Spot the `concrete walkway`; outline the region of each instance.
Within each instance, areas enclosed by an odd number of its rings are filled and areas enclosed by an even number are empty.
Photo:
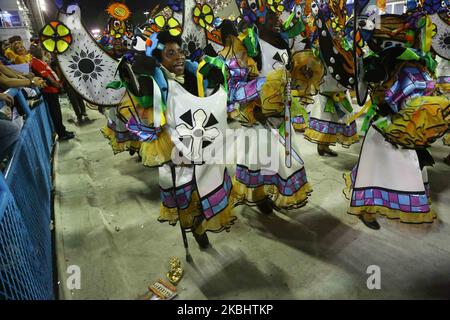
[[[335,146],[340,156],[334,159],[318,157],[316,146],[304,140],[301,154],[305,160],[308,177],[314,189],[308,205],[287,215],[277,213],[267,217],[248,207],[237,207],[238,220],[229,233],[213,234],[209,235],[213,248],[201,252],[190,233],[188,237],[195,263],[191,266],[185,263],[183,247],[179,228],[157,222],[159,203],[158,170],[143,167],[136,156],[131,157],[127,154],[114,155],[99,130],[105,123],[105,119],[99,112],[88,110],[89,116],[96,121],[81,127],[69,124],[68,128],[76,131],[76,139],[58,145],[55,162],[56,181],[55,218],[61,299],[140,299],[146,293],[148,285],[159,279],[164,279],[170,257],[175,256],[181,258],[186,273],[178,286],[179,299],[389,299],[450,298],[450,167],[442,163],[442,159],[450,150],[438,141],[431,151],[437,163],[429,172],[434,208],[440,217],[431,225],[407,225],[380,217],[381,231],[373,231],[364,226],[357,218],[346,214],[348,202],[342,194],[343,184],[342,173],[351,170],[358,158],[360,143],[347,150]],[[81,290],[69,290],[66,285],[67,267],[77,265],[81,270]],[[381,269],[381,290],[368,290],[366,283],[369,276],[366,272],[369,265],[378,265]],[[63,113],[66,121],[75,118],[72,111],[66,106]]]

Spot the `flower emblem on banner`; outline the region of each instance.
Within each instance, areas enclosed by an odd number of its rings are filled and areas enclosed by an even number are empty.
[[[177,132],[181,138],[186,138],[189,140],[188,153],[183,155],[192,161],[197,162],[203,162],[203,148],[213,142],[220,135],[220,131],[214,126],[218,123],[215,117],[211,114],[208,120],[208,117],[204,110],[199,109],[192,115],[190,110],[180,118],[186,122],[186,124],[181,124],[176,127]]]
[[[267,0],[267,5],[271,10],[272,11],[276,13],[280,13],[284,11],[285,8],[283,3],[282,0]]]
[[[64,53],[69,47],[72,43],[73,39],[69,28],[61,22],[57,21],[52,21],[43,27],[40,32],[40,40],[45,50],[52,53]]]
[[[201,26],[202,28],[206,28],[207,26],[211,26],[214,20],[214,14],[212,9],[210,5],[206,4],[201,5],[197,4],[194,10],[194,23]]]
[[[167,19],[162,15],[157,15],[159,16],[155,17],[154,21],[151,26],[154,31],[157,32],[163,31],[167,31],[173,36],[178,36],[182,33],[182,29],[181,25],[178,20],[173,17],[171,17]]]

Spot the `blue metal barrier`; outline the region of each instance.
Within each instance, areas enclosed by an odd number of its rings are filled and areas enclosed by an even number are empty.
[[[48,108],[43,100],[31,111],[20,90],[9,90],[8,93],[16,97],[26,114],[26,120],[19,139],[16,143],[12,152],[9,166],[0,177],[0,299],[54,299],[53,284],[53,271],[51,233],[50,227],[51,221],[51,192],[52,188],[51,167],[51,153],[53,146],[53,131],[51,121],[48,116]]]

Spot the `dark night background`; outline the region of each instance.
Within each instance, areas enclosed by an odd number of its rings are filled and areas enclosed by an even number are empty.
[[[129,0],[123,1],[101,0],[79,0],[82,14],[82,20],[89,30],[97,28],[103,30],[106,25],[108,19],[108,15],[105,11],[109,4],[115,2],[124,2],[130,9],[132,13],[131,20],[132,24],[139,24],[145,21],[144,11],[149,11],[157,5],[166,1],[162,0]],[[57,11],[54,0],[46,0],[48,8],[46,16],[49,19],[54,19],[57,15]]]

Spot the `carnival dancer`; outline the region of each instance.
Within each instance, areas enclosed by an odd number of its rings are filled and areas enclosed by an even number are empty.
[[[255,123],[254,119],[241,119],[239,110],[242,109],[252,108],[253,104],[258,103],[259,99],[259,94],[265,81],[265,77],[259,77],[259,74],[256,62],[251,56],[241,39],[234,21],[224,19],[220,26],[220,32],[224,47],[218,54],[224,59],[228,72],[228,111],[230,118],[246,123]]]
[[[101,129],[102,135],[108,140],[114,154],[118,154],[122,152],[128,152],[133,155],[140,150],[141,144],[139,137],[128,130],[126,126],[127,119],[132,116],[129,111],[133,104],[138,104],[136,100],[132,102],[133,97],[126,96],[119,107],[109,108],[107,115],[107,125]]]
[[[203,163],[197,161],[204,151],[214,146],[216,137],[226,128],[226,115],[227,94],[223,87],[224,79],[222,72],[216,67],[206,64],[199,68],[199,64],[185,59],[181,46],[181,37],[173,36],[167,31],[162,31],[151,38],[150,45],[147,49],[147,56],[137,56],[131,69],[127,63],[121,65],[121,83],[112,83],[111,88],[126,85],[129,92],[138,102],[131,111],[131,116],[127,124],[128,129],[139,137],[142,143],[140,152],[144,166],[159,166],[159,177],[161,200],[161,205],[159,221],[176,225],[179,220],[183,231],[191,231],[201,248],[206,248],[210,245],[206,232],[215,232],[228,231],[236,218],[232,214],[232,203],[229,199],[232,187],[231,179],[224,165],[208,163],[208,159]],[[175,177],[175,188],[173,181]]]
[[[333,145],[339,144],[346,148],[359,141],[356,122],[355,120],[348,123],[353,114],[353,108],[347,88],[342,85],[339,81],[339,77],[344,77],[342,72],[338,78],[335,74],[346,67],[340,65],[333,56],[329,57],[327,50],[324,49],[330,40],[335,51],[344,53],[346,56],[351,57],[351,47],[343,48],[345,23],[346,19],[346,15],[344,7],[335,7],[330,4],[327,6],[323,4],[320,12],[316,3],[311,9],[311,19],[315,20],[309,23],[325,25],[330,33],[330,39],[326,39],[322,34],[317,35],[318,30],[314,29],[310,31],[311,46],[319,52],[324,65],[327,66],[327,74],[324,79],[324,83],[320,86],[320,93],[316,95],[311,110],[309,125],[305,132],[305,138],[309,141],[317,144],[317,151],[320,156],[329,156],[336,157],[338,154],[329,147]],[[334,22],[324,14],[327,8],[330,10],[335,18]]]
[[[266,95],[261,94],[261,101],[258,106],[254,104],[247,108],[240,107],[242,118],[251,120],[246,125],[250,127],[244,130],[245,136],[249,138],[248,149],[238,155],[238,160],[233,190],[238,204],[256,205],[262,213],[269,214],[274,210],[286,210],[298,208],[306,204],[309,195],[312,190],[307,180],[304,164],[299,155],[299,139],[292,128],[291,133],[292,149],[288,151],[296,155],[290,167],[286,166],[285,145],[285,136],[286,129],[278,116],[282,115],[284,120],[284,110],[280,113],[278,102],[288,97],[284,91],[287,86],[287,71],[285,66],[289,61],[290,56],[287,44],[280,34],[281,23],[279,13],[264,2],[260,2],[260,7],[249,13],[248,21],[254,22],[258,32],[247,31],[251,41],[246,41],[248,52],[255,51],[254,58],[257,63],[260,77],[270,77],[270,81],[265,81]],[[271,153],[274,161],[279,166],[275,169],[267,169],[257,160],[258,150],[266,143],[258,141],[258,134],[252,134],[260,129],[272,134],[271,138],[276,140],[277,151]],[[279,85],[273,93],[273,86],[275,82]],[[257,123],[251,123],[252,119],[256,119]],[[251,15],[256,13],[257,17]],[[296,76],[292,74],[292,79]],[[273,98],[276,102],[272,103]]]
[[[425,166],[435,163],[426,148],[444,134],[449,125],[445,120],[450,111],[448,97],[435,95],[435,82],[431,76],[435,67],[435,62],[429,54],[429,50],[426,46],[427,40],[418,36],[427,34],[418,23],[417,14],[396,16],[390,15],[381,16],[381,25],[375,31],[369,45],[377,55],[365,58],[365,80],[371,82],[373,86],[371,98],[377,110],[377,115],[373,120],[364,140],[358,164],[352,172],[346,175],[347,185],[352,187],[351,201],[348,213],[358,216],[367,227],[377,230],[380,226],[375,217],[380,214],[392,219],[397,219],[405,223],[432,223],[436,217],[430,205],[430,190]],[[419,16],[426,18],[426,13],[419,11]],[[392,43],[400,43],[405,46],[393,46]]]
[[[132,115],[128,112],[132,106],[137,103],[136,98],[126,94],[119,106],[110,108],[104,113],[107,119],[107,124],[101,130],[104,137],[108,140],[114,154],[125,152],[129,152],[131,156],[140,151],[141,143],[138,137],[126,128],[126,122]],[[97,41],[100,46],[102,46],[103,50],[116,60],[126,59],[131,63],[134,53],[127,48],[124,39],[130,35],[130,28],[128,25],[128,19],[131,15],[129,8],[123,3],[111,3],[106,10],[109,15],[107,26],[105,28],[102,38]],[[122,10],[116,10],[119,6]],[[121,12],[120,16],[117,12]]]
[[[309,126],[305,132],[305,138],[309,141],[317,144],[317,151],[320,156],[328,155],[336,158],[338,154],[329,147],[337,143],[347,148],[359,141],[356,122],[354,119],[349,125],[347,122],[353,114],[353,107],[347,90],[341,86],[335,79],[328,75],[324,78],[324,82],[320,88],[320,93],[314,98],[314,104],[311,108],[311,112],[309,122]]]

